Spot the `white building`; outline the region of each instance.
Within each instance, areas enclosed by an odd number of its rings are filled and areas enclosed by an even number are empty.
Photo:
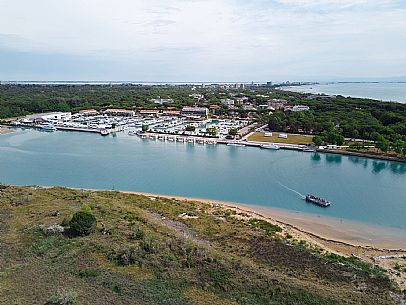
[[[249,99],[250,98],[243,96],[245,97],[240,97],[236,98],[236,103],[241,105],[247,103]]]
[[[292,111],[297,112],[302,111],[306,111],[311,109],[307,106],[301,105],[296,105],[292,107]]]
[[[174,100],[170,98],[169,99],[165,99],[159,98],[157,99],[150,99],[149,102],[157,104],[169,103],[173,103],[174,101]]]
[[[123,109],[109,108],[104,111],[104,114],[115,116],[134,116],[135,114],[136,113],[132,110]]]
[[[229,106],[234,105],[234,100],[230,99],[222,99],[220,102],[225,105]]]
[[[190,116],[194,116],[207,117],[209,112],[208,108],[202,107],[183,107],[181,113],[183,115]]]
[[[50,121],[54,120],[63,121],[70,120],[72,115],[71,112],[50,112],[48,113],[43,113],[28,115],[26,116],[25,121],[29,122],[42,121]]]

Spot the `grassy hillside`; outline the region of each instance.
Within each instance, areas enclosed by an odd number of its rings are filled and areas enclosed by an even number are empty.
[[[206,204],[104,191],[97,192],[73,190],[62,188],[45,189],[29,187],[1,187],[0,195],[0,304],[177,304],[228,304],[396,304],[391,295],[397,292],[383,271],[354,259],[348,259],[326,254],[320,249],[307,249],[303,243],[284,236],[277,227],[261,220],[249,219],[245,215]],[[88,236],[74,238],[68,234],[45,235],[42,228],[55,224],[67,224],[72,215],[85,204],[89,205],[97,219],[97,230]]]

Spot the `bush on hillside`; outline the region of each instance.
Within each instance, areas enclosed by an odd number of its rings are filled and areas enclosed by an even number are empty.
[[[96,226],[96,217],[90,212],[81,210],[75,213],[69,223],[71,233],[77,236],[84,236],[88,235],[94,231]]]

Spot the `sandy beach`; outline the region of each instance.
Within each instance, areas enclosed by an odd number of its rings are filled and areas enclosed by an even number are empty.
[[[247,214],[248,217],[253,217],[263,219],[271,223],[279,225],[282,229],[282,234],[286,236],[288,234],[297,240],[305,241],[308,246],[313,247],[318,247],[328,252],[351,257],[355,257],[378,266],[386,270],[391,279],[397,283],[401,289],[406,289],[406,274],[398,272],[395,267],[398,264],[403,264],[406,253],[406,232],[403,230],[371,225],[353,221],[328,217],[274,208],[255,206],[223,201],[177,196],[153,194],[141,192],[132,192],[122,191],[125,193],[141,195],[150,197],[176,199],[182,201],[194,201],[211,205],[215,207],[230,209]]]
[[[271,222],[276,223],[288,229],[299,232],[311,237],[329,242],[336,242],[345,245],[381,250],[406,251],[406,231],[356,222],[328,217],[281,209],[257,206],[224,201],[168,195],[155,194],[142,192],[119,191],[124,193],[140,195],[151,197],[175,199],[182,201],[194,201],[237,210],[244,212],[254,217],[263,218]]]
[[[13,132],[12,129],[6,126],[4,126],[0,125],[0,134],[4,134],[8,133]]]

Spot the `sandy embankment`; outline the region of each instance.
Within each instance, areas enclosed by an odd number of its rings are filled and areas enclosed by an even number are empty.
[[[9,127],[0,125],[0,134],[4,134],[9,133],[14,131],[10,128]]]
[[[123,191],[125,193],[157,197],[177,199],[178,200],[194,201],[212,204],[244,212],[251,216],[263,218],[271,222],[282,225],[285,229],[289,229],[315,239],[325,240],[327,242],[336,242],[345,245],[358,247],[359,246],[371,249],[394,250],[406,251],[406,231],[377,226],[333,218],[274,208],[263,207],[215,200],[168,195],[152,194],[151,193]]]
[[[346,256],[354,256],[379,266],[388,271],[390,278],[398,284],[401,289],[406,289],[406,273],[400,273],[395,266],[399,264],[404,266],[406,254],[406,234],[405,230],[400,230],[366,224],[339,219],[273,208],[269,208],[214,200],[176,196],[153,194],[138,192],[123,192],[152,197],[201,202],[245,213],[249,217],[254,217],[266,220],[281,227],[284,235],[290,234],[294,239],[304,241],[309,245],[319,247],[326,251]]]

